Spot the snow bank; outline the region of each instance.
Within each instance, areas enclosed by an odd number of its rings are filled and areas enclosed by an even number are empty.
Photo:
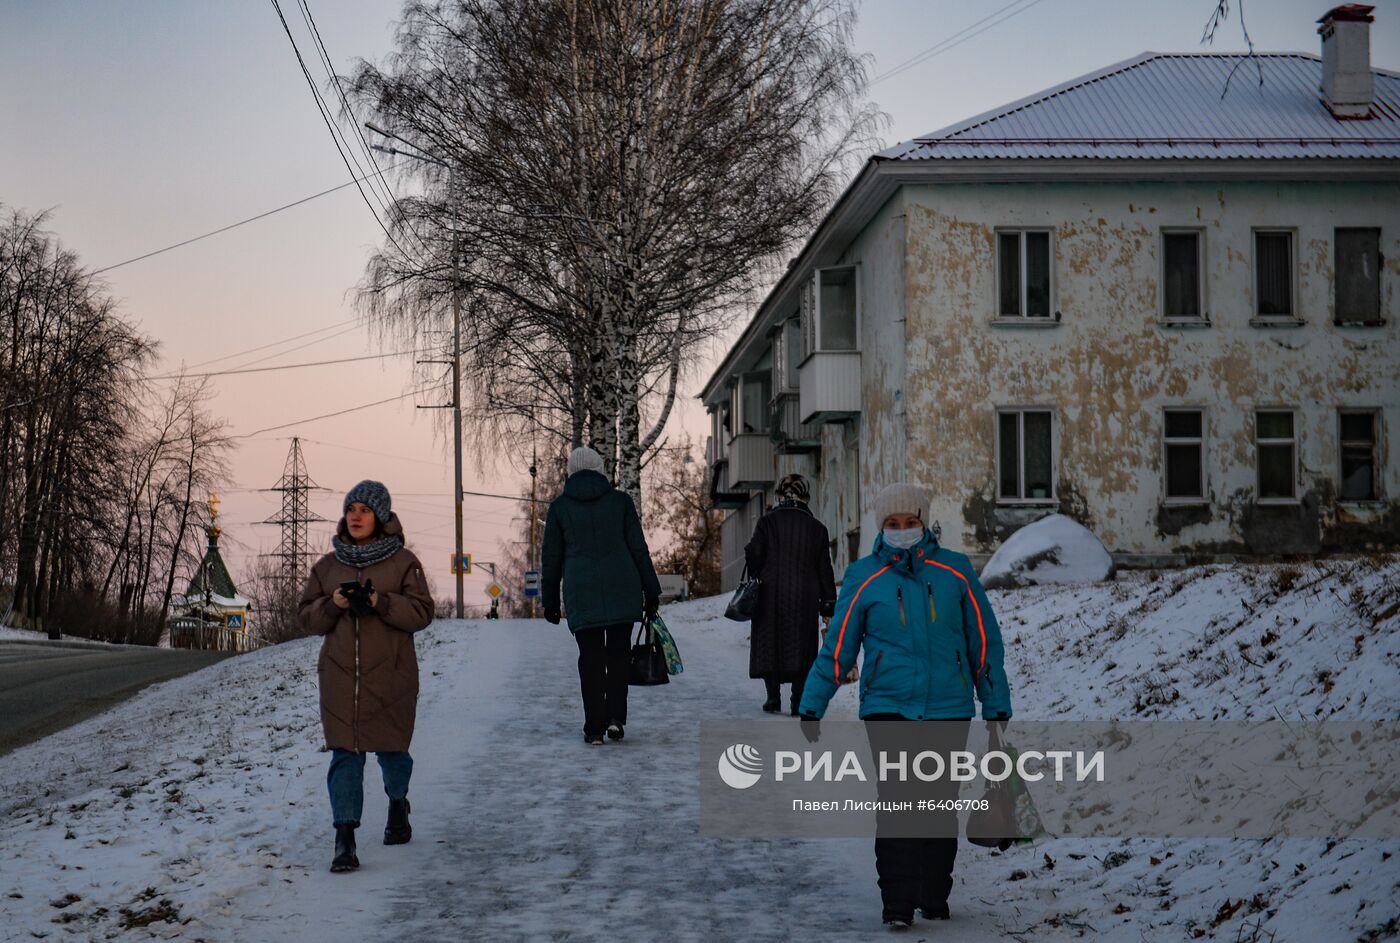
[[[1115,570],[1110,554],[1092,532],[1064,515],[1054,514],[1022,527],[1010,536],[987,563],[981,574],[982,583],[989,589],[1033,585],[1097,582],[1112,578]]]

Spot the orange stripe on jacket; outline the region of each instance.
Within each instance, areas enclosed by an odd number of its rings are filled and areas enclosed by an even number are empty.
[[[866,587],[877,577],[891,568],[891,565],[887,565],[875,573],[864,582],[857,591],[848,607],[846,615],[840,628],[833,658],[836,683],[838,689],[842,682],[842,675],[839,664],[839,655],[846,627],[860,595]]]
[[[969,580],[962,573],[947,565],[931,560],[925,560],[926,563],[937,566],[949,571],[962,580],[974,607],[977,619],[979,631],[981,638],[981,652],[979,668],[974,680],[974,685],[980,677],[985,665],[987,641],[980,607],[971,589]]]

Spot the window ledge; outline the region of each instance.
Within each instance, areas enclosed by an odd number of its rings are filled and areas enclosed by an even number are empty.
[[[1213,326],[1211,321],[1207,318],[1162,318],[1158,320],[1158,325],[1163,328],[1182,329],[1208,328]]]
[[[1339,498],[1338,503],[1349,508],[1380,509],[1384,509],[1389,507],[1389,502],[1381,498],[1359,499]]]
[[[995,317],[989,323],[995,327],[1028,328],[1055,328],[1061,325],[1060,319],[1056,317]]]
[[[1208,507],[1212,504],[1208,498],[1202,497],[1194,497],[1190,498],[1164,498],[1161,504],[1166,507]]]
[[[1057,507],[1059,503],[1058,499],[1053,498],[1020,500],[999,498],[996,502],[996,507],[1009,508],[1026,508],[1049,507]]]
[[[1354,327],[1367,328],[1384,327],[1388,322],[1383,318],[1378,320],[1365,321],[1357,320],[1333,320],[1333,326],[1350,328]]]
[[[1252,317],[1248,323],[1251,327],[1270,328],[1296,328],[1304,326],[1306,322],[1302,319],[1281,317]]]
[[[1300,506],[1302,503],[1300,499],[1296,498],[1258,498],[1255,503],[1260,506]]]

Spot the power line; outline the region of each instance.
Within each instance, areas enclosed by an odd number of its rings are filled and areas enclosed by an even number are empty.
[[[310,201],[358,184],[362,180],[352,180],[344,183],[222,227],[93,271],[91,275],[97,275],[168,252],[234,229],[303,204]],[[376,173],[384,174],[401,166],[402,161]]]
[[[311,33],[322,63],[346,115],[348,115],[363,155],[371,167],[378,169],[378,162],[371,150],[346,96],[337,78],[331,56],[320,34],[319,29],[309,8],[308,0],[298,0],[305,21]],[[384,176],[376,176],[376,180],[382,188],[390,204],[397,202],[396,197]]]
[[[297,340],[337,328],[354,324],[357,319],[352,318],[347,320],[333,324],[311,331],[257,347],[191,365],[191,367],[195,368],[240,357],[250,353],[254,353],[292,341]]]
[[[379,213],[360,185],[360,179],[341,145],[337,135],[336,127],[327,113],[326,108],[283,13],[278,0],[270,0],[291,44],[299,66],[312,93],[320,115],[332,137],[333,143],[362,198],[388,239],[405,258],[409,255],[398,242],[380,217]]]
[[[242,369],[252,367],[283,356],[338,338],[356,331],[356,326],[352,326],[323,337],[280,351],[239,364],[230,369]]]
[[[385,404],[403,400],[421,393],[432,392],[436,388],[426,387],[397,396],[321,415],[298,420],[258,430],[251,433],[230,436],[231,439],[244,439],[302,424],[343,415]]]
[[[389,353],[275,366],[250,368],[241,368],[219,371],[189,374],[172,374],[160,376],[150,376],[133,378],[134,381],[145,380],[165,380],[214,377],[269,372],[383,359],[427,352],[429,351],[408,350]]]
[[[1034,0],[994,22],[987,22],[1002,13],[1025,2],[1025,0],[1014,0],[1014,2],[1000,8],[958,32],[953,34],[931,47],[877,76],[869,83],[868,88],[924,63],[956,47],[982,33],[1030,9],[1043,0]],[[988,24],[974,32],[968,33],[984,23]]]
[[[344,97],[339,88],[334,68],[325,49],[320,43],[309,9],[302,0],[296,0],[308,33],[312,35],[312,47],[318,62],[325,71],[329,83],[334,86],[339,100],[345,102]],[[356,173],[364,173],[364,168],[339,119],[333,121],[334,135],[354,164]],[[390,213],[389,206],[393,199],[391,194],[387,202],[383,194],[370,183],[370,189],[375,201],[388,217]],[[333,115],[334,111],[319,88],[313,88],[313,93],[322,107],[326,115]],[[368,166],[377,168],[377,161],[370,160]],[[352,113],[349,118],[354,126],[354,118]]]

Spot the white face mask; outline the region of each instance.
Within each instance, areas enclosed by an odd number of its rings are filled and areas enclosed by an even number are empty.
[[[886,544],[897,549],[907,549],[919,543],[924,535],[924,527],[905,529],[883,529],[883,539]]]

